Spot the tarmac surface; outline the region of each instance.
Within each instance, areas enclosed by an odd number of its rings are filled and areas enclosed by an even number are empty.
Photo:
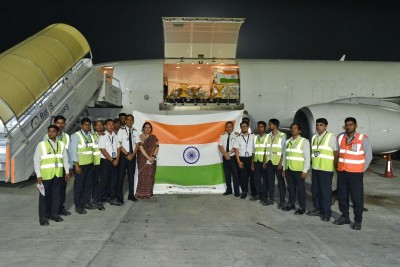
[[[330,222],[322,222],[319,218],[278,210],[275,205],[266,207],[248,200],[242,200],[232,196],[212,195],[157,195],[154,199],[141,201],[134,203],[129,201],[120,207],[105,205],[106,211],[91,210],[85,215],[75,214],[72,202],[72,182],[68,187],[67,205],[73,215],[64,217],[64,222],[57,223],[51,220],[48,227],[39,226],[37,211],[38,195],[34,180],[14,185],[0,183],[0,266],[400,266],[400,178],[389,179],[372,172],[364,175],[365,197],[365,206],[370,210],[365,212],[361,231],[350,230],[349,225],[337,226]],[[383,173],[385,162],[379,159],[370,164],[374,171]],[[310,194],[310,177],[307,176],[307,210],[313,209]],[[400,161],[394,161],[394,173],[400,176]],[[333,207],[335,219],[340,215],[336,203]]]

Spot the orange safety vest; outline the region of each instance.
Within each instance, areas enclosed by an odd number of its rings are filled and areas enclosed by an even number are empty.
[[[365,163],[365,156],[364,151],[362,147],[363,142],[366,136],[364,134],[356,133],[354,138],[350,144],[347,144],[347,138],[346,134],[342,134],[338,136],[338,143],[340,147],[339,157],[338,162],[338,171],[342,171],[353,172],[355,173],[364,171]]]

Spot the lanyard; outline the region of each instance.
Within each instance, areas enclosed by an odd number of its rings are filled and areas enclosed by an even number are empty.
[[[62,134],[58,136],[59,141],[62,141],[63,137],[63,133],[60,133]]]
[[[246,144],[246,152],[248,152],[248,143],[250,136],[250,134],[248,134],[247,142],[246,140],[243,134],[242,133],[242,137]]]
[[[325,133],[319,142],[318,141],[317,139],[317,148],[318,150],[321,143],[322,143],[327,133],[326,131]]]
[[[90,141],[88,141],[83,131],[81,129],[81,132],[86,144],[90,143]],[[89,135],[89,137],[90,137],[90,136]]]
[[[109,134],[108,137],[111,143],[112,150],[114,153],[113,139],[114,136],[111,137],[111,139]]]
[[[56,141],[57,146],[55,151],[54,148],[50,141],[48,139],[48,142],[50,145],[55,155],[57,150],[58,152],[58,142]]]

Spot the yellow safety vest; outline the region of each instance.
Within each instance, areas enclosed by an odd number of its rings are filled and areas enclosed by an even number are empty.
[[[261,139],[259,135],[255,136],[254,141],[254,162],[263,162],[263,160],[266,150],[267,135],[265,134],[261,137]]]
[[[101,156],[100,158],[100,156],[101,152],[98,145],[99,137],[97,133],[96,132],[93,136],[93,164],[96,165],[100,165]]]
[[[50,180],[56,177],[63,177],[63,155],[65,148],[64,143],[60,141],[56,141],[56,146],[55,150],[49,141],[41,141],[38,145],[41,149],[41,156],[40,165],[41,175],[43,180]]]
[[[334,170],[334,153],[331,144],[332,138],[334,138],[332,133],[326,132],[320,141],[318,143],[318,135],[314,135],[312,138],[311,156],[312,158],[312,168],[316,170],[328,171],[333,172]]]
[[[303,156],[303,154],[304,140],[306,139],[300,136],[292,143],[293,142],[290,142],[294,140],[290,139],[286,142],[286,155],[285,170],[289,169],[293,171],[303,171],[304,167],[304,162],[305,160]]]
[[[267,163],[270,159],[271,160],[273,165],[278,165],[281,159],[282,153],[282,139],[287,136],[285,135],[287,134],[278,131],[274,139],[272,139],[272,137],[269,133],[268,136],[266,146],[267,151],[266,152],[266,159]],[[270,158],[270,152],[272,148],[272,155]]]
[[[93,163],[93,141],[91,136],[89,135],[90,140],[86,139],[85,141],[85,138],[80,131],[76,132],[76,133],[80,140],[78,147],[77,153],[78,155],[78,161],[79,165],[88,165]]]

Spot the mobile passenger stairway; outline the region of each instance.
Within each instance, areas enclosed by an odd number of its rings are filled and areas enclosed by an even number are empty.
[[[82,114],[88,106],[94,107],[98,102],[103,107],[121,105],[121,91],[117,83],[113,85],[106,81],[106,75],[93,68],[92,57],[89,45],[83,35],[77,29],[65,24],[54,24],[1,54],[0,55],[0,181],[15,183],[26,180],[34,173],[33,156],[38,142],[42,141],[53,118],[57,115],[63,115],[66,119],[66,126],[63,131],[68,132],[79,120]],[[105,97],[111,93],[114,97]]]

